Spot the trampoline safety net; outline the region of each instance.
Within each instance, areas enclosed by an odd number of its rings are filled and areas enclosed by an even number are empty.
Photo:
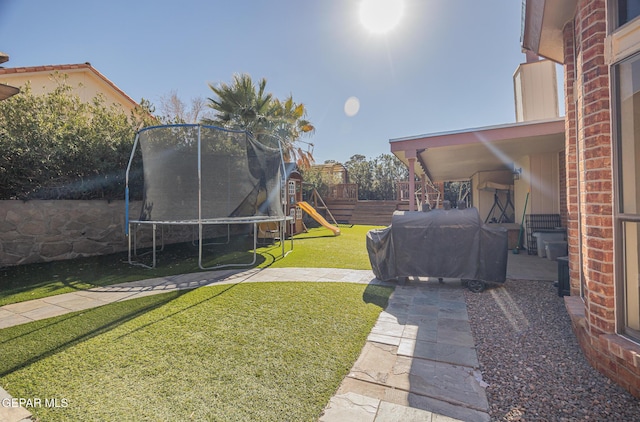
[[[126,173],[126,211],[129,211],[129,175],[134,159],[138,159],[137,150],[141,151],[144,180],[144,189],[141,211],[138,219],[131,219],[126,215],[126,228],[129,239],[129,263],[154,268],[156,263],[156,226],[185,225],[197,226],[198,263],[201,269],[219,268],[232,265],[251,266],[256,262],[257,225],[266,222],[280,222],[282,255],[284,257],[284,226],[289,217],[284,214],[282,180],[285,173],[280,144],[276,139],[266,138],[274,145],[265,145],[265,138],[258,142],[247,131],[234,131],[211,126],[185,124],[157,126],[142,129],[137,134]],[[203,260],[204,226],[215,225],[227,225],[227,234],[230,226],[236,224],[253,224],[253,263],[221,264],[214,267],[204,267]],[[144,225],[152,228],[152,265],[132,261],[132,252],[137,255],[137,229]],[[130,233],[132,224],[136,229]]]
[[[226,130],[212,126],[194,125],[170,125],[145,128],[138,133],[138,141],[142,154],[144,174],[144,193],[140,221],[156,221],[160,222],[205,220],[259,216],[282,217],[281,192],[282,158],[279,148],[272,148],[259,143],[247,132]]]

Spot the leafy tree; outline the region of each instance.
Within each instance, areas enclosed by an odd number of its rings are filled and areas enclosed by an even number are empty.
[[[106,105],[104,97],[98,96],[88,103],[82,102],[63,78],[51,93],[34,96],[28,84],[20,89],[22,93],[0,103],[0,199],[52,198],[71,199],[106,198],[122,198],[124,194],[124,174],[137,127],[152,123],[151,104],[142,100],[143,106],[130,117],[117,105]]]
[[[358,200],[369,200],[376,199],[373,190],[373,174],[372,163],[366,159],[365,155],[355,154],[345,163],[349,176],[350,182],[358,184]]]
[[[350,182],[358,184],[358,195],[360,200],[395,200],[397,196],[397,182],[401,180],[406,180],[408,176],[408,170],[401,161],[391,154],[382,154],[374,159],[368,160],[364,155],[356,154],[350,158],[350,159],[345,165],[349,174]]]
[[[374,159],[371,164],[373,173],[373,189],[376,199],[395,200],[397,197],[397,182],[403,180],[407,180],[408,176],[408,170],[404,164],[393,154],[382,154]]]
[[[471,190],[470,181],[453,181],[449,182],[444,182],[444,199],[449,201],[452,207],[457,208],[460,202],[464,202],[466,206],[470,206],[471,202]]]
[[[301,170],[304,182],[303,185],[303,195],[305,199],[310,199],[313,189],[317,190],[321,197],[327,198],[329,194],[329,188],[332,184],[329,174],[322,172],[321,168],[312,166]]]
[[[313,163],[312,152],[305,151],[297,144],[302,136],[313,133],[315,129],[307,119],[305,105],[294,102],[292,96],[287,97],[284,101],[274,98],[271,93],[266,92],[266,78],[259,79],[257,86],[249,74],[235,74],[231,84],[221,83],[216,86],[209,83],[210,88],[217,97],[208,99],[208,106],[214,110],[215,114],[213,118],[206,118],[201,121],[206,124],[212,124],[232,129],[240,129],[250,131],[261,141],[275,146],[278,141],[282,141],[283,151],[288,161],[296,161],[301,168],[305,168]]]

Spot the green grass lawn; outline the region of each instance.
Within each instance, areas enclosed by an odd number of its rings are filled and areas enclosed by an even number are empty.
[[[0,306],[13,303],[100,286],[115,284],[142,279],[201,271],[197,264],[197,248],[189,244],[169,245],[163,251],[158,253],[158,262],[155,270],[129,265],[127,261],[127,253],[54,262],[25,265],[0,269]],[[265,246],[259,249],[257,267],[315,267],[363,269],[371,269],[365,245],[365,234],[374,226],[354,226],[341,228],[341,236],[335,236],[326,228],[316,228],[294,238],[294,251],[282,259],[278,259],[281,249],[277,246]],[[252,256],[250,252],[252,245],[249,236],[235,237],[231,244],[205,248],[205,266],[231,262],[251,262]],[[287,241],[285,247],[289,250],[291,242]]]
[[[92,420],[155,421],[194,420],[247,421],[315,421],[357,357],[377,317],[386,304],[393,288],[379,286],[342,283],[279,282],[221,285],[154,295],[0,330],[0,385],[16,398],[39,399],[42,405],[28,408],[40,421]],[[0,269],[0,305],[78,290],[147,278],[198,271],[195,248],[190,245],[170,245],[160,254],[157,269],[150,270],[128,265],[125,254]],[[314,267],[370,269],[364,237],[371,226],[342,227],[342,236],[335,237],[327,229],[318,228],[296,237],[293,252],[278,260],[279,246],[265,246],[259,250],[258,267]],[[239,259],[251,261],[250,245],[245,236],[227,245],[207,250],[207,265]],[[45,403],[55,403],[63,407],[49,408]]]
[[[201,420],[239,421],[315,421],[357,357],[381,309],[386,305],[392,288],[341,283],[292,283],[253,283],[209,287],[163,294],[112,304],[81,312],[0,330],[0,385],[16,398],[56,399],[67,406],[58,408],[29,408],[40,420],[51,421],[89,420],[156,421]]]

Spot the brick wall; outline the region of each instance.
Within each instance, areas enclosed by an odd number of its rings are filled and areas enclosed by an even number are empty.
[[[615,319],[614,272],[612,146],[609,67],[605,62],[606,0],[583,0],[578,3],[575,19],[566,26],[564,32],[565,63],[566,149],[565,171],[567,184],[566,192],[571,286],[571,296],[565,299],[577,338],[588,360],[595,368],[621,385],[637,397],[640,397],[640,346],[616,334]],[[580,298],[581,275],[585,294]]]
[[[610,119],[609,82],[609,70],[604,58],[604,49],[606,33],[606,4],[604,0],[586,0],[581,2],[575,19],[577,54],[576,78],[579,82],[578,112],[579,126],[578,132],[579,148],[578,155],[580,164],[583,170],[579,191],[582,207],[582,244],[585,279],[587,290],[585,297],[585,304],[590,322],[589,326],[593,335],[615,332],[614,309],[602,306],[614,303],[612,192],[612,152]]]
[[[560,211],[561,223],[562,227],[567,227],[568,222],[567,209],[567,189],[566,174],[565,151],[558,152],[559,174],[559,187],[560,185],[559,198]]]

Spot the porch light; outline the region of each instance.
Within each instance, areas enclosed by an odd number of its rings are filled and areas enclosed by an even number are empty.
[[[515,168],[515,165],[512,172],[513,176],[514,181],[515,180],[519,180],[522,172],[522,168]]]

